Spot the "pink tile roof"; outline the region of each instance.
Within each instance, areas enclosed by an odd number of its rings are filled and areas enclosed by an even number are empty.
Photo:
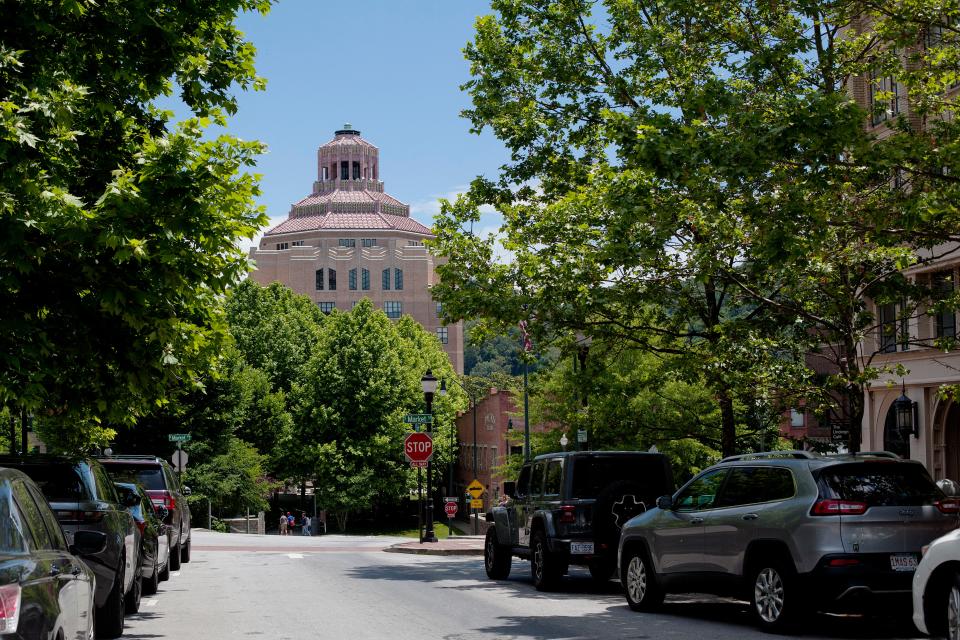
[[[365,140],[358,135],[346,134],[336,135],[334,139],[321,146],[321,148],[343,146],[361,146],[376,149],[378,148],[376,146]]]
[[[353,191],[342,190],[338,189],[332,192],[311,194],[293,205],[294,208],[335,203],[348,203],[355,204],[359,203],[378,202],[406,208],[404,203],[383,192],[365,190]]]
[[[426,235],[431,235],[430,229],[413,219],[408,217],[387,214],[365,213],[326,213],[328,214],[292,217],[269,230],[264,235],[271,235],[316,230],[333,230],[337,229],[352,230],[376,230],[380,229],[406,231]]]

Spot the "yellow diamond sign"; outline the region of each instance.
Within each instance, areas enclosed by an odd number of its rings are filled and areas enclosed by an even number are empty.
[[[479,499],[484,492],[484,487],[479,481],[475,479],[467,487],[467,492],[475,499]]]

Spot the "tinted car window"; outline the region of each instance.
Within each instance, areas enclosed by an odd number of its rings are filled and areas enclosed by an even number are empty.
[[[109,476],[101,465],[97,464],[91,464],[90,469],[97,487],[97,493],[100,499],[115,503],[119,503],[119,497],[115,487]]]
[[[572,498],[588,498],[597,496],[601,491],[615,482],[627,479],[641,485],[644,494],[654,497],[671,493],[673,489],[666,471],[663,459],[657,456],[638,456],[634,457],[616,456],[592,456],[590,457],[579,457],[574,460],[572,494]]]
[[[25,465],[19,468],[35,482],[45,497],[50,502],[75,502],[88,499],[92,492],[80,471],[72,465],[62,464],[51,464],[47,465]]]
[[[679,511],[694,511],[714,507],[713,503],[727,473],[727,469],[718,469],[705,473],[691,482],[678,496],[675,502],[675,509]]]
[[[24,517],[26,526],[30,533],[29,537],[32,541],[33,549],[52,549],[52,544],[39,510],[29,493],[25,485],[16,481],[12,486],[14,501],[19,511]]]
[[[25,553],[27,549],[23,531],[24,527],[20,513],[12,504],[12,499],[9,489],[9,484],[5,487],[0,486],[0,553]]]
[[[786,499],[794,495],[794,483],[792,473],[787,469],[768,466],[761,467],[736,467],[731,469],[729,477],[715,506],[722,507],[760,503]]]
[[[518,479],[515,491],[517,496],[525,496],[529,494],[529,483],[531,467],[526,466],[521,469]]]
[[[536,496],[541,495],[545,466],[545,462],[541,461],[534,464],[530,484],[530,495]]]
[[[67,544],[60,525],[52,511],[49,507],[46,500],[38,490],[31,486],[27,486],[28,490],[37,505],[40,514],[45,524],[53,548],[60,550],[67,550]]]
[[[543,493],[546,495],[559,495],[561,491],[562,471],[562,465],[561,460],[554,460],[549,462],[546,469]]]
[[[116,480],[139,483],[147,490],[164,490],[167,486],[164,476],[163,469],[159,466],[150,467],[142,465],[129,465],[110,463],[106,465],[111,476]]]
[[[839,499],[866,503],[869,506],[915,506],[931,504],[944,496],[923,468],[918,465],[894,463],[842,465],[830,467],[821,473],[820,481],[823,497],[829,499]]]

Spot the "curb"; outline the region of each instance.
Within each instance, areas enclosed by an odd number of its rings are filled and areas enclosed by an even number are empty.
[[[464,556],[482,556],[484,551],[482,545],[473,547],[464,546],[454,547],[443,546],[441,542],[439,547],[436,543],[431,543],[425,544],[405,542],[392,545],[383,549],[384,552],[395,553],[402,553],[420,555],[453,556],[457,555]]]

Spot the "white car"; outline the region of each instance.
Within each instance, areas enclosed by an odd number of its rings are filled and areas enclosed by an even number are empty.
[[[960,640],[960,530],[955,530],[930,543],[926,549],[914,575],[912,587],[913,599],[913,619],[916,626],[921,632],[940,637],[945,636],[950,640]]]

